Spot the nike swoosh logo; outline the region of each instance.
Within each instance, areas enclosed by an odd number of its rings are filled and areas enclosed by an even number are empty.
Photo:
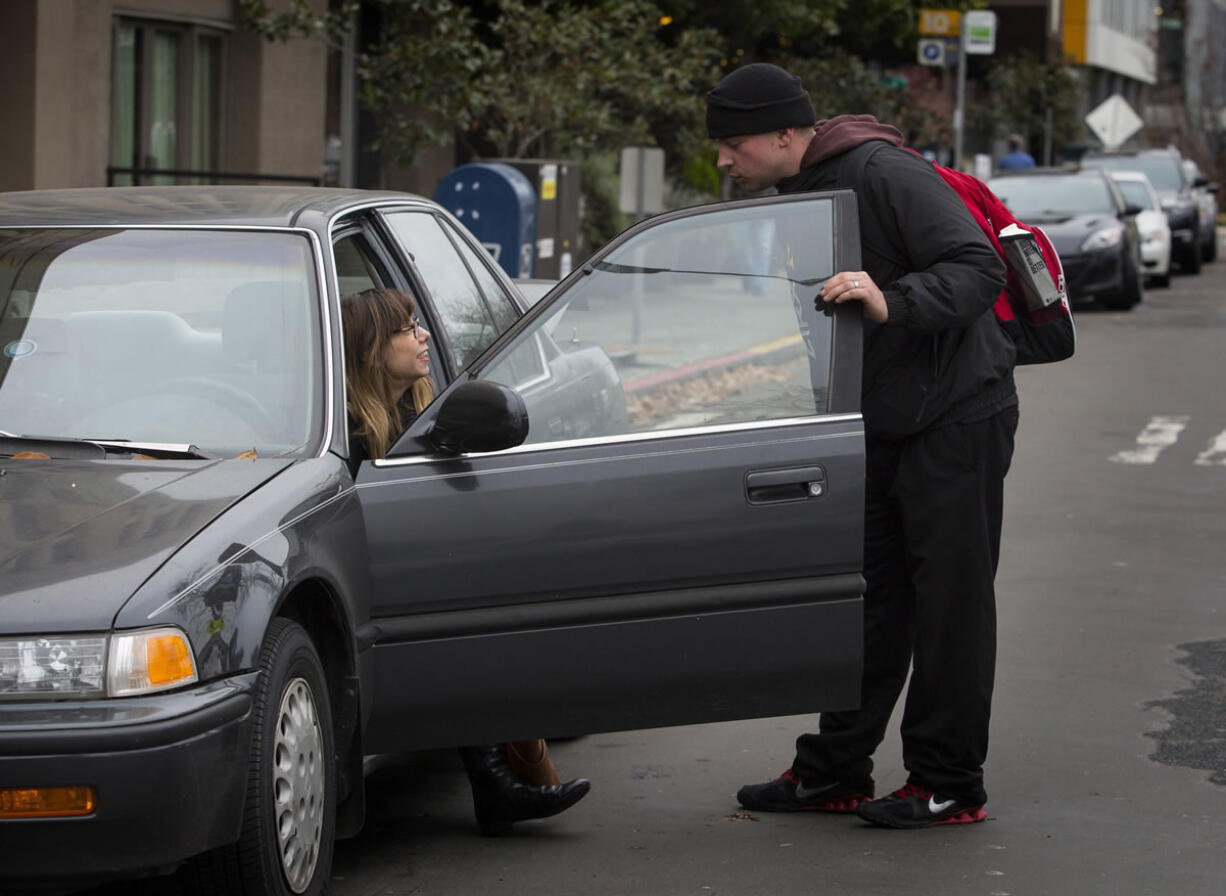
[[[798,781],[795,788],[795,793],[798,798],[803,799],[807,799],[831,790],[837,786],[837,782],[814,788],[807,787]]]
[[[928,803],[928,811],[934,815],[938,814],[946,810],[954,804],[956,800],[950,799],[937,803],[935,796],[930,796]]]

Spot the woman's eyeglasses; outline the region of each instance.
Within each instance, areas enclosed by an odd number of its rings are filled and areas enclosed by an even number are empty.
[[[415,337],[419,335],[418,330],[422,325],[420,319],[415,315],[413,315],[410,320],[409,324],[396,330],[399,333],[406,333]]]

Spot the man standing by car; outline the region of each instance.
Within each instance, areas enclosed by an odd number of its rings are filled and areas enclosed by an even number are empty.
[[[920,156],[902,149],[900,132],[868,115],[844,115],[818,122],[800,79],[773,65],[752,63],[727,75],[707,97],[707,132],[719,145],[718,165],[750,193],[774,186],[781,192],[854,188],[857,193],[864,270],[837,272],[822,285],[818,303],[862,302],[865,321],[862,410],[866,437],[866,488],[864,660],[860,709],[820,715],[820,733],[799,736],[792,766],[776,780],[741,788],[737,798],[745,808],[763,811],[853,811],[876,825],[904,828],[981,821],[986,817],[982,766],[986,757],[996,649],[994,578],[999,554],[1004,478],[1011,460],[1018,413],[1013,377],[1014,347],[990,311],[1006,279],[1003,263],[958,196]],[[872,759],[910,670],[911,674],[901,731],[908,782],[887,796],[873,800]]]

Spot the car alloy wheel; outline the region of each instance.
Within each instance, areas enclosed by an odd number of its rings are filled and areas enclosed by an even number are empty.
[[[330,877],[336,822],[336,779],[331,708],[323,666],[308,633],[294,621],[277,617],[270,621],[259,659],[259,678],[253,696],[252,723],[243,826],[239,841],[193,858],[175,877],[181,896],[214,896],[219,893],[240,892],[248,896],[321,896]]]
[[[276,824],[282,867],[289,888],[295,893],[303,893],[310,881],[318,861],[323,822],[325,777],[324,770],[323,739],[311,688],[303,678],[296,678],[287,685],[282,697],[275,727],[272,772],[272,791],[275,802]]]

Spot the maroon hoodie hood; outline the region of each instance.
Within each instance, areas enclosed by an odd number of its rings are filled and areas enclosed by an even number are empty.
[[[818,121],[815,125],[815,134],[802,159],[801,168],[808,168],[820,162],[843,153],[852,148],[870,140],[883,140],[895,146],[901,146],[903,142],[902,134],[896,127],[879,122],[872,114],[845,114]]]

